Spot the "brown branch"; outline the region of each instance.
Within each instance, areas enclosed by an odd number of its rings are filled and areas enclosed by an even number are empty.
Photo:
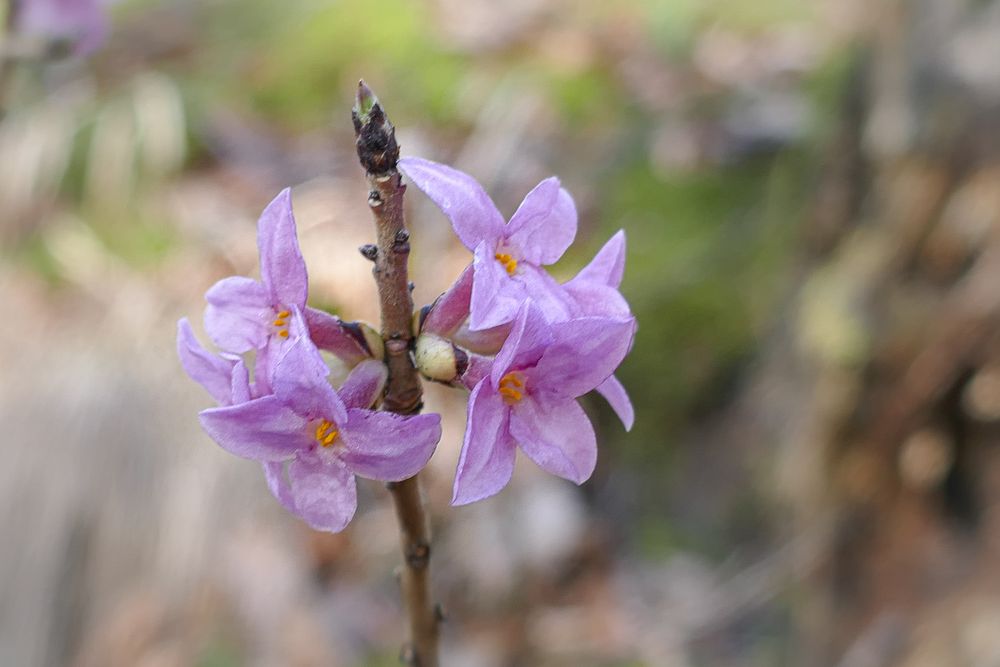
[[[374,262],[373,273],[377,284],[381,308],[382,333],[389,376],[383,402],[384,409],[400,414],[415,414],[422,408],[422,387],[411,357],[413,306],[408,279],[409,234],[405,227],[403,204],[405,188],[396,169],[399,153],[392,126],[374,95],[362,81],[359,86],[353,117],[359,159],[365,169],[370,189],[368,202],[374,216],[377,234],[377,244],[362,247],[362,254]],[[401,656],[405,663],[422,667],[437,667],[438,616],[430,594],[429,570],[431,539],[418,476],[387,486],[392,495],[400,530],[404,563],[401,575],[401,590],[408,617],[409,630],[408,643]]]

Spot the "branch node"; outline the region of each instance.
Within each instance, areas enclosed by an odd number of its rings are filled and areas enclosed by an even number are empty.
[[[431,549],[429,544],[423,540],[409,544],[406,553],[406,559],[407,563],[411,568],[418,569],[422,569],[426,568],[429,562]]]
[[[359,247],[360,254],[370,261],[375,261],[377,257],[378,253],[378,247],[374,244],[365,244]]]
[[[370,207],[374,208],[382,205],[383,201],[380,193],[374,189],[369,192],[368,203]]]

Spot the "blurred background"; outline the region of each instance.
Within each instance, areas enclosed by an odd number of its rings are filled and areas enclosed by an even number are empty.
[[[428,408],[443,413],[446,433],[425,477],[435,536],[434,588],[448,615],[442,640],[445,666],[679,666],[987,667],[1000,665],[1000,63],[1000,3],[993,0],[431,0],[201,0],[145,0],[108,5],[107,36],[95,51],[66,57],[10,34],[0,55],[0,298],[5,314],[0,331],[0,665],[95,666],[394,665],[403,636],[394,569],[399,560],[395,522],[385,489],[363,480],[358,516],[342,535],[315,534],[272,500],[258,465],[226,455],[201,432],[195,415],[213,401],[181,371],[175,352],[175,322],[188,315],[199,332],[204,292],[217,278],[256,272],[255,217],[280,189],[290,184],[311,283],[310,303],[353,319],[377,320],[370,266],[356,250],[374,237],[349,116],[357,79],[369,81],[395,122],[403,152],[448,162],[478,177],[507,216],[540,179],[556,173],[576,199],[581,221],[577,242],[553,273],[566,280],[620,227],[629,237],[624,291],[641,323],[635,347],[619,374],[637,406],[636,426],[627,434],[599,397],[584,401],[600,436],[598,472],[582,488],[542,474],[525,459],[501,496],[461,509],[447,506],[464,423],[463,396],[429,386]],[[469,261],[440,212],[412,187],[408,197],[417,302],[430,303]]]

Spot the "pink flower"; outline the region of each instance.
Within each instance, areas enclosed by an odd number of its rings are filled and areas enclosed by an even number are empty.
[[[235,455],[263,462],[270,490],[288,510],[307,521],[315,529],[337,532],[343,529],[354,515],[357,504],[355,475],[386,481],[398,481],[415,475],[428,461],[440,437],[440,416],[431,414],[406,417],[370,409],[381,394],[388,374],[385,366],[374,359],[358,364],[338,392],[327,381],[329,370],[307,334],[305,322],[297,306],[292,306],[289,342],[274,365],[272,383],[274,393],[242,401],[203,411],[199,416],[204,430],[222,447]],[[201,377],[224,375],[224,364],[206,361]],[[220,381],[208,382],[219,392]]]
[[[494,495],[508,483],[513,472],[516,451],[518,447],[544,470],[579,484],[591,477],[596,461],[596,439],[591,423],[575,399],[605,382],[630,349],[635,327],[634,318],[585,317],[551,325],[530,300],[521,307],[508,338],[494,360],[490,374],[476,384],[470,395],[466,433],[455,479],[452,504],[463,505]]]
[[[354,335],[340,319],[322,311],[307,307],[308,284],[306,267],[298,244],[290,190],[286,188],[265,209],[258,222],[258,243],[260,258],[261,282],[241,276],[225,278],[210,288],[206,294],[205,330],[220,349],[238,354],[257,349],[265,360],[263,365],[258,357],[258,368],[270,367],[288,338],[290,317],[294,308],[301,310],[307,323],[312,341],[319,347],[332,353],[352,366],[371,355],[359,337]]]
[[[472,330],[487,329],[508,323],[515,318],[521,305],[530,297],[550,321],[566,320],[572,315],[571,306],[564,292],[543,267],[557,261],[573,241],[577,227],[577,213],[572,198],[555,177],[544,180],[529,193],[510,220],[506,222],[482,187],[470,176],[450,167],[419,158],[410,157],[399,160],[399,167],[449,218],[461,242],[474,253],[474,268],[469,325]]]

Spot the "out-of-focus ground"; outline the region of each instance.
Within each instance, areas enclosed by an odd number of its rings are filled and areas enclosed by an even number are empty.
[[[0,666],[394,665],[403,633],[393,570],[399,558],[392,509],[380,484],[362,481],[359,514],[342,535],[314,534],[270,498],[258,465],[226,455],[199,430],[195,414],[212,400],[182,373],[174,351],[175,322],[186,315],[199,327],[203,291],[220,277],[256,271],[255,216],[282,187],[291,184],[314,305],[358,319],[376,319],[370,267],[355,249],[373,236],[348,113],[361,75],[377,90],[395,122],[404,153],[444,160],[477,176],[508,215],[537,180],[558,173],[581,213],[578,242],[554,272],[566,279],[617,229],[626,228],[630,250],[623,288],[641,323],[635,349],[619,373],[637,405],[636,427],[627,435],[600,399],[586,400],[602,443],[597,473],[580,489],[523,464],[501,496],[461,509],[447,506],[464,420],[462,398],[430,386],[427,408],[444,414],[445,434],[426,477],[435,534],[434,589],[449,614],[442,641],[446,666],[1000,666],[1000,141],[1000,3],[968,0],[857,1],[528,0],[269,2],[171,0],[116,5],[109,43],[90,59],[19,67],[0,126],[0,443]],[[431,301],[469,260],[441,214],[412,189],[409,198],[417,302]]]

